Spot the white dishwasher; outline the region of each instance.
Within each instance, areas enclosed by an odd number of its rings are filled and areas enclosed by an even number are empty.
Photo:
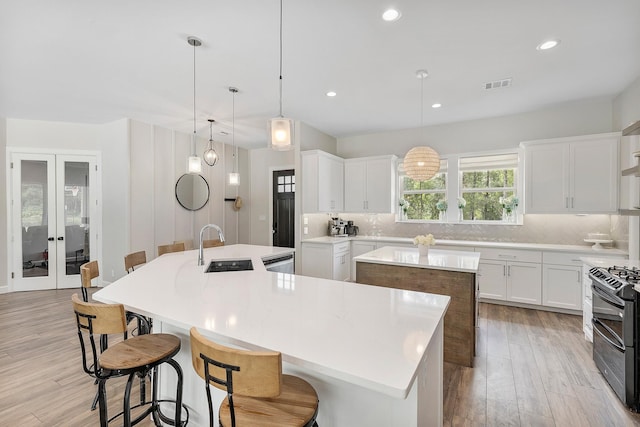
[[[294,253],[288,253],[288,254],[265,258],[262,259],[264,265],[267,271],[294,274],[295,270]]]

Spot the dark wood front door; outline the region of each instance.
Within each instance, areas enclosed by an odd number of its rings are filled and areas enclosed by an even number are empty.
[[[273,246],[294,248],[295,210],[295,173],[293,169],[273,172],[273,222],[272,226],[273,234]]]

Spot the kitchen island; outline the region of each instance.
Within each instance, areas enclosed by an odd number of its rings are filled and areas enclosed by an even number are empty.
[[[431,249],[427,256],[421,256],[417,248],[385,246],[354,258],[356,266],[356,277],[358,283],[451,296],[451,304],[445,317],[444,328],[444,360],[456,364],[472,367],[475,354],[477,315],[477,286],[476,277],[480,256],[478,252],[455,251]]]
[[[184,370],[183,402],[190,408],[191,418],[189,425],[208,426],[208,412],[203,380],[192,369],[188,331],[193,325],[210,339],[229,345],[252,350],[270,349],[282,352],[283,370],[307,379],[317,391],[320,399],[318,421],[321,426],[441,426],[443,421],[443,321],[450,297],[265,271],[261,259],[289,252],[293,249],[246,245],[232,245],[204,250],[205,267],[210,259],[251,258],[254,271],[204,273],[204,267],[197,265],[197,251],[165,254],[94,294],[94,299],[107,303],[122,303],[127,309],[154,318],[154,332],[174,333],[182,339],[182,348],[176,359]],[[165,397],[171,397],[173,379],[168,372],[162,372],[161,389]],[[214,406],[216,410],[225,393],[214,388]]]

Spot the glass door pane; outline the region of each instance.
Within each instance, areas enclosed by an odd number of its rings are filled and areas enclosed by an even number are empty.
[[[55,203],[55,165],[54,156],[21,154],[13,157],[14,170],[12,174],[12,194],[13,206],[12,211],[13,257],[14,261],[12,271],[16,280],[14,284],[14,290],[26,290],[55,289],[56,281]]]
[[[95,241],[92,241],[90,224],[96,208],[95,195],[92,190],[95,180],[95,156],[86,156],[58,155],[57,160],[58,193],[57,210],[58,236],[64,236],[59,242],[58,275],[57,288],[80,287],[80,266],[92,259],[92,250],[95,246]]]

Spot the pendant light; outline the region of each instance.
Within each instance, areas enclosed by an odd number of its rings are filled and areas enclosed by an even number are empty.
[[[289,150],[293,148],[293,120],[283,116],[282,109],[282,85],[283,81],[282,72],[282,45],[283,1],[280,0],[280,27],[279,38],[280,42],[279,47],[280,62],[279,69],[279,116],[271,119],[269,123],[269,141],[268,146],[274,150],[283,151]]]
[[[213,146],[212,131],[212,126],[215,121],[214,119],[208,119],[210,126],[210,137],[208,143],[208,149],[204,152],[203,157],[206,164],[210,166],[214,166],[217,162],[219,158],[218,155]]]
[[[232,172],[228,174],[228,184],[234,186],[240,186],[240,175],[236,171],[238,159],[237,158],[237,149],[235,143],[235,95],[238,91],[238,89],[234,87],[230,87],[229,90],[232,94],[232,100],[233,98],[232,107],[232,142],[233,150],[233,167]]]
[[[202,165],[201,160],[196,153],[196,52],[196,47],[201,46],[201,40],[195,37],[191,36],[187,39],[189,45],[193,46],[193,91],[194,95],[193,100],[193,120],[194,122],[193,133],[191,141],[191,150],[193,154],[189,157],[187,167],[188,173],[195,174],[200,174],[202,170]]]
[[[440,168],[440,158],[437,152],[432,148],[428,146],[418,146],[409,150],[405,156],[403,162],[403,168],[407,176],[412,179],[418,181],[425,181],[430,179],[436,175]],[[427,70],[418,70],[415,76],[421,80],[421,111],[420,109],[421,118],[420,122],[421,128],[421,132],[423,132],[423,92],[424,80],[428,75]]]

